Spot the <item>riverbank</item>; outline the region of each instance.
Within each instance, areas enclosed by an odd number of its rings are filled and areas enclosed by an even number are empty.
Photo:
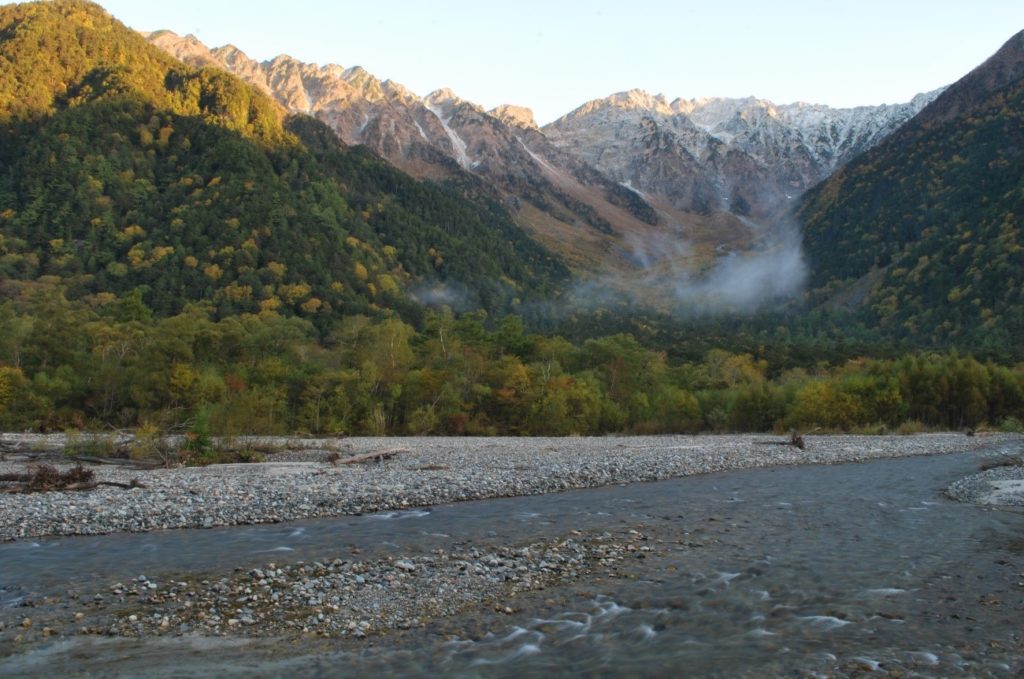
[[[1019,435],[967,436],[955,433],[902,436],[807,436],[805,450],[784,444],[785,438],[757,435],[566,438],[419,438],[285,439],[263,440],[279,448],[262,463],[147,470],[136,470],[103,465],[92,466],[97,480],[128,484],[138,480],[140,487],[126,489],[104,486],[85,492],[54,492],[0,495],[0,541],[60,535],[81,535],[278,522],[428,506],[467,500],[549,493],[571,489],[633,483],[730,470],[802,464],[831,464],[887,458],[969,451],[1022,440]],[[330,462],[383,451],[395,453],[390,459],[361,465]],[[0,464],[0,474],[23,472],[28,463],[14,454]]]

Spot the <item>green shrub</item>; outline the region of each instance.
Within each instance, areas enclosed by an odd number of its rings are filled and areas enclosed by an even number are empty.
[[[907,420],[901,423],[896,429],[896,433],[902,435],[906,435],[922,433],[928,430],[925,424],[920,421],[915,419],[916,420]]]
[[[1010,433],[1024,433],[1024,423],[1018,418],[1014,416],[1008,416],[1002,420],[999,426],[999,431]]]
[[[92,433],[83,433],[76,431],[66,433],[66,441],[64,451],[65,455],[72,457],[80,456],[106,458],[117,456],[119,452],[114,435],[103,435]]]

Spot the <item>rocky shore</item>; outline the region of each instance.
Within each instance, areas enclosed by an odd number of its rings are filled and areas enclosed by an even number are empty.
[[[799,464],[831,464],[891,457],[952,453],[1020,442],[1019,435],[967,436],[955,433],[903,436],[807,436],[804,450],[785,444],[786,438],[760,435],[565,438],[374,438],[323,440],[278,439],[261,441],[280,448],[261,463],[149,470],[138,470],[102,465],[93,467],[98,480],[140,486],[130,489],[102,486],[90,491],[0,495],[0,541],[56,535],[96,534],[278,522],[433,505],[466,500],[548,493],[570,489],[632,483],[737,469]],[[9,454],[0,464],[0,474],[23,472],[29,463],[23,455]],[[389,459],[361,464],[343,464],[345,459],[382,451],[394,453]],[[7,433],[2,439],[9,446],[20,439]],[[26,451],[40,442],[24,439]]]

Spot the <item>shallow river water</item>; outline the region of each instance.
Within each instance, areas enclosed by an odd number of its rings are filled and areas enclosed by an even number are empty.
[[[642,530],[653,550],[617,569],[517,598],[513,616],[485,610],[368,641],[281,643],[219,639],[106,640],[90,638],[63,640],[0,660],[0,676],[23,674],[174,676],[212,675],[277,676],[724,676],[1020,676],[1024,669],[1024,514],[1019,509],[984,509],[947,500],[941,490],[998,451],[984,453],[877,461],[863,464],[742,471],[646,484],[467,503],[421,510],[266,526],[29,541],[0,545],[0,596],[9,611],[24,598],[143,573],[154,577],[188,570],[213,571],[277,561],[320,559],[359,548],[365,557],[426,552],[439,546],[508,544],[613,528]]]

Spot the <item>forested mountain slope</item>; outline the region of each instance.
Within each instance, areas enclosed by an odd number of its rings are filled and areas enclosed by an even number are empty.
[[[345,148],[327,127],[309,118],[290,117],[266,95],[219,69],[188,67],[157,49],[93,4],[77,0],[10,5],[0,8],[0,274],[7,297],[39,283],[65,285],[68,294],[100,305],[133,293],[160,314],[174,313],[189,301],[210,300],[221,316],[241,312],[278,311],[324,320],[337,310],[352,312],[416,307],[405,290],[428,287],[459,298],[466,305],[505,310],[530,293],[551,294],[568,273],[561,263],[520,231],[501,207],[485,200],[471,201],[453,190],[414,180],[366,151]]]
[[[980,348],[1008,346],[1024,338],[1024,242],[1021,235],[1021,219],[1024,214],[1024,35],[1021,31],[1006,43],[995,55],[951,87],[898,132],[808,193],[797,212],[803,225],[804,243],[819,301],[826,301],[830,306],[855,310],[863,319],[896,336],[904,336],[926,344],[955,344]]]

